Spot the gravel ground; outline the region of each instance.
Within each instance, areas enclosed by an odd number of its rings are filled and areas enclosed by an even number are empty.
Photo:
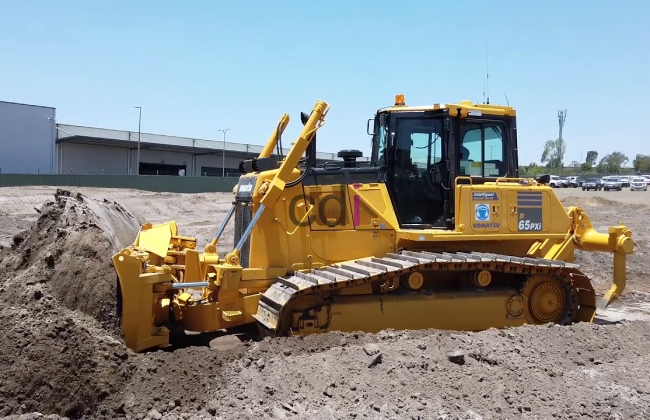
[[[44,187],[0,188],[0,221],[5,229],[0,240],[0,317],[4,334],[0,334],[0,415],[10,418],[170,418],[439,418],[443,419],[572,418],[620,419],[649,418],[650,410],[650,297],[648,242],[650,227],[644,222],[650,214],[650,192],[584,192],[574,189],[556,190],[566,205],[582,205],[600,230],[622,220],[632,229],[639,248],[629,260],[627,294],[608,311],[610,319],[629,319],[614,324],[528,327],[468,333],[441,331],[385,331],[378,334],[330,334],[259,341],[241,341],[249,332],[213,340],[198,338],[177,349],[133,354],[120,341],[114,310],[115,275],[109,257],[127,241],[122,233],[134,227],[132,214],[138,222],[176,220],[183,235],[198,237],[201,245],[211,238],[230,205],[230,194],[165,194],[126,190],[79,189],[89,200],[74,193],[55,196],[56,188]],[[577,258],[602,294],[609,283],[611,260],[596,254],[579,253]],[[232,229],[228,229],[222,250],[232,245]]]

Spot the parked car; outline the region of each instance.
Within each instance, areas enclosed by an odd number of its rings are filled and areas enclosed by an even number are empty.
[[[622,187],[630,187],[631,183],[630,177],[628,176],[622,176],[618,178],[621,183]]]
[[[564,188],[570,187],[569,186],[569,180],[565,177],[561,177],[560,179],[561,183],[561,187]]]
[[[603,189],[603,185],[598,178],[587,178],[583,184],[582,185],[582,190],[592,190],[599,191]]]
[[[550,175],[550,180],[548,185],[554,188],[558,188],[563,186],[562,183],[562,181],[559,176],[555,175]]]
[[[647,191],[647,186],[646,179],[641,177],[636,177],[631,180],[630,185],[630,189],[631,191],[640,190]]]
[[[604,183],[603,188],[605,191],[614,190],[621,191],[622,189],[622,184],[618,177],[607,177],[606,181]]]
[[[583,185],[580,184],[582,184],[581,180],[578,179],[578,176],[570,176],[566,178],[568,179],[569,187],[576,188]]]
[[[650,184],[650,175],[642,175],[642,176],[645,180],[646,184]]]

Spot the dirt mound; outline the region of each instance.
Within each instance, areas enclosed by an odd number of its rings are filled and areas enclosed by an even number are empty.
[[[14,237],[13,247],[0,250],[2,283],[0,287],[0,321],[5,328],[0,337],[0,414],[6,415],[32,411],[52,412],[77,418],[84,412],[92,411],[104,400],[118,393],[130,371],[126,349],[119,339],[118,321],[115,311],[116,276],[109,257],[127,240],[130,229],[133,241],[140,222],[116,203],[96,203],[81,195],[73,195],[66,191],[57,191],[53,201],[45,203],[39,211],[38,219],[32,228]]]
[[[68,191],[59,190],[55,195],[55,201],[46,203],[40,210],[38,219],[33,227],[14,238],[14,250],[22,256],[15,269],[25,278],[25,284],[32,287],[37,294],[39,285],[45,285],[56,299],[70,309],[79,310],[95,318],[107,327],[117,328],[117,320],[115,311],[117,279],[110,257],[133,241],[140,225],[140,221],[117,203],[93,201],[80,194],[73,195]],[[17,300],[26,297],[13,295]]]
[[[58,308],[52,296],[45,296],[34,301],[30,308],[12,307],[0,311],[0,322],[7,327],[0,337],[0,415],[6,415],[33,411],[58,414],[76,418],[85,413],[91,413],[107,399],[118,398],[122,388],[131,374],[133,365],[128,360],[127,351],[122,343],[95,328],[84,325],[87,321]],[[4,305],[10,304],[2,299]]]
[[[384,332],[377,334],[335,334],[253,344],[243,357],[223,371],[226,386],[211,393],[212,399],[203,410],[229,419],[274,417],[315,418],[419,418],[512,418],[521,416],[575,418],[583,416],[594,418],[632,418],[650,410],[650,381],[645,370],[637,368],[650,361],[647,351],[650,345],[641,338],[650,335],[650,326],[646,323],[600,326],[583,324],[570,327],[546,326],[468,333],[429,331]],[[336,344],[322,351],[309,351],[332,337],[336,337]]]
[[[615,201],[607,199],[602,197],[596,196],[584,197],[570,196],[561,200],[566,207],[574,206],[581,207],[613,206],[620,206],[620,202]]]

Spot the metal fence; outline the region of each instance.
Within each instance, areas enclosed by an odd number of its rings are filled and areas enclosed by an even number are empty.
[[[204,177],[182,176],[112,175],[30,174],[0,174],[0,187],[39,186],[84,187],[133,189],[157,192],[193,193],[212,192],[231,192],[239,180],[235,177]]]

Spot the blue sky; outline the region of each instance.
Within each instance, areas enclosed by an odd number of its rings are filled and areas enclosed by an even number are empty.
[[[518,112],[520,162],[539,161],[546,140],[558,137],[557,109],[568,109],[564,134],[567,145],[565,163],[584,158],[588,150],[596,149],[601,157],[616,150],[626,153],[631,161],[637,153],[650,154],[650,142],[640,123],[649,96],[650,49],[650,7],[647,1],[565,1],[523,2],[496,0],[488,2],[378,1],[199,1],[141,0],[102,2],[90,1],[0,0],[0,60],[1,100],[57,107],[58,122],[137,131],[138,113],[134,106],[143,106],[143,132],[221,140],[220,128],[229,128],[228,141],[263,144],[285,111],[293,117],[285,135],[295,138],[300,128],[299,111],[309,112],[318,98],[333,106],[319,135],[318,151],[334,152],[346,147],[369,151],[366,122],[378,108],[392,104],[395,94],[404,93],[408,104],[450,103],[466,99],[482,102],[486,69],[486,43],[489,47],[490,103],[506,103],[505,94]]]

